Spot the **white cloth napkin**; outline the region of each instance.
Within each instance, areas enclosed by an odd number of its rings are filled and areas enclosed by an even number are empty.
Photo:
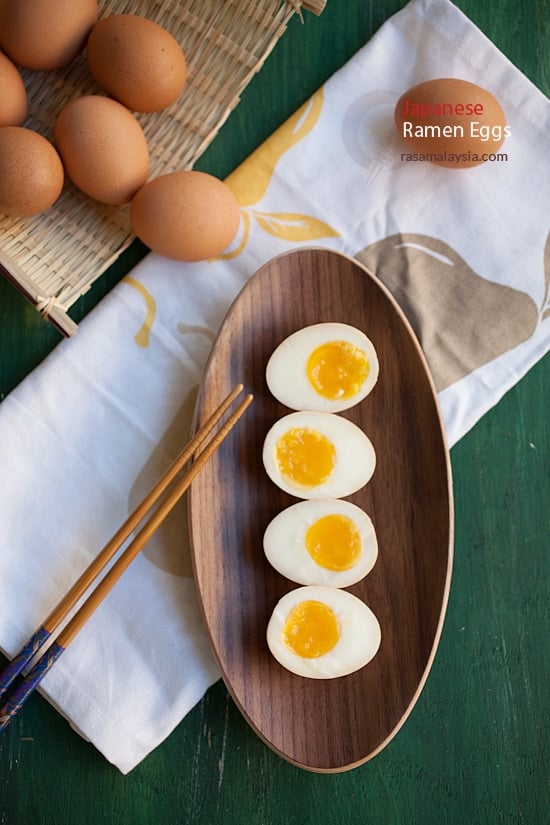
[[[418,331],[437,381],[449,442],[453,445],[550,347],[548,271],[543,262],[550,221],[549,105],[547,100],[448,0],[415,0],[385,23],[373,39],[228,179],[243,208],[239,235],[225,259],[185,266],[150,253],[86,318],[75,338],[64,342],[0,405],[0,546],[0,646],[11,657],[130,512],[186,440],[197,385],[217,328],[236,293],[262,262],[291,247],[306,244],[323,245],[366,260],[395,293]],[[189,563],[184,504],[143,552],[41,684],[44,695],[122,772],[128,772],[172,731],[218,676],[200,618]],[[402,161],[392,122],[392,108],[403,91],[417,82],[447,75],[477,82],[495,95],[506,112],[512,134],[502,147],[509,159],[461,171]]]

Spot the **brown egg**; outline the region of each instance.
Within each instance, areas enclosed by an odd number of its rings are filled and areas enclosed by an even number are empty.
[[[166,108],[178,98],[184,87],[187,74],[186,60],[178,42],[166,29],[145,17],[129,14],[109,15],[98,22],[91,32],[87,46],[87,59],[90,70],[97,82],[107,93],[137,112],[154,112]]]
[[[428,160],[438,165],[453,168],[466,168],[478,165],[492,159],[510,132],[502,106],[488,91],[468,81],[454,78],[439,78],[418,84],[403,94],[396,105],[394,117],[397,131],[404,143],[403,160]]]
[[[26,68],[37,70],[52,70],[67,65],[84,48],[89,32],[97,19],[98,11],[98,0],[16,0],[0,0],[0,45],[16,64]]]
[[[32,216],[49,208],[58,198],[62,190],[64,178],[63,167],[59,155],[48,140],[34,131],[18,126],[2,126],[0,130],[0,213],[21,217]]]
[[[13,125],[19,126],[23,123],[27,114],[28,106],[27,94],[23,80],[17,68],[6,55],[0,52],[0,126]]]
[[[133,114],[121,104],[109,98],[96,95],[89,95],[74,99],[65,106],[57,118],[54,129],[54,137],[68,175],[75,185],[91,197],[105,204],[120,205],[128,202],[147,179],[149,168],[149,151],[143,131]]]
[[[226,184],[212,175],[196,171],[180,171],[163,175],[148,182],[137,194],[132,201],[130,209],[130,218],[133,231],[149,248],[167,257],[185,261],[197,261],[216,256],[228,246],[237,232],[240,217],[239,206],[233,194]]]

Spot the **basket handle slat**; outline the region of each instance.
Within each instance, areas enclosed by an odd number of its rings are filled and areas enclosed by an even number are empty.
[[[311,12],[312,12],[318,16],[322,13],[325,8],[326,4],[326,0],[303,0],[302,4],[303,8]]]

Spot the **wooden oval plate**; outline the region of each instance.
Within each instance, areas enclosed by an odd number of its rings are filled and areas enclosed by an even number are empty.
[[[452,562],[452,499],[450,461],[435,391],[423,354],[407,320],[386,288],[356,260],[326,249],[300,248],[272,259],[251,278],[229,310],[214,345],[199,392],[194,423],[197,428],[235,384],[242,382],[255,399],[233,432],[190,488],[189,505],[193,563],[200,601],[216,659],[228,689],[247,721],[262,739],[281,756],[300,767],[319,772],[347,771],[373,757],[391,740],[410,713],[424,685],[440,637],[449,591]],[[341,414],[358,424],[371,438],[377,453],[377,468],[370,483],[349,499],[370,513],[378,535],[379,557],[371,574],[348,590],[363,599],[375,613],[381,625],[382,641],[375,659],[353,675],[330,680],[311,680],[288,673],[272,658],[266,643],[266,626],[277,600],[296,585],[272,569],[263,554],[262,535],[273,515],[297,500],[277,489],[264,472],[261,455],[264,437],[273,422],[289,411],[271,396],[265,384],[265,367],[270,354],[287,335],[303,326],[324,321],[345,322],[365,331],[375,345],[380,362],[379,382],[365,401]]]

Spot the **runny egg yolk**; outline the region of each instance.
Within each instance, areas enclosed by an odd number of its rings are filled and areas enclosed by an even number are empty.
[[[306,368],[309,381],[316,392],[323,397],[332,400],[350,398],[359,392],[369,373],[370,367],[366,354],[362,349],[346,341],[329,341],[316,348],[309,357]]]
[[[338,642],[340,635],[339,624],[335,614],[330,607],[322,602],[314,600],[306,600],[295,605],[288,614],[283,628],[283,636],[286,644],[299,656],[303,658],[317,658],[329,652]]]
[[[311,525],[306,532],[305,541],[307,551],[315,562],[323,568],[335,571],[343,571],[352,568],[360,558],[362,551],[362,542],[360,532],[352,519],[342,514],[334,513],[320,518]]]
[[[336,451],[332,442],[320,432],[311,428],[295,427],[285,432],[276,442],[276,460],[282,475],[289,483],[303,487],[313,488],[323,483],[331,476],[336,460]]]

